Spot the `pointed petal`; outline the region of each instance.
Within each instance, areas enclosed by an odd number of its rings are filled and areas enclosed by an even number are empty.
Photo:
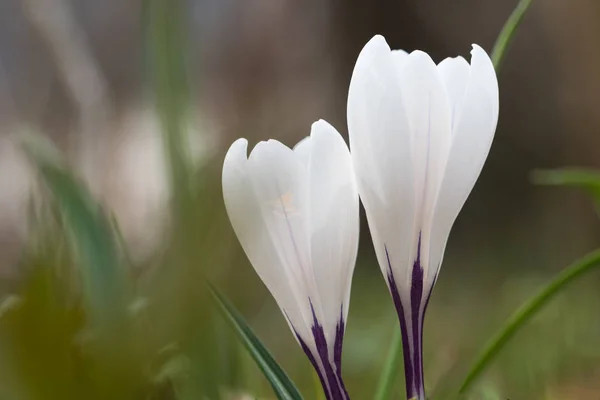
[[[393,61],[398,72],[399,71],[400,71],[408,57],[409,53],[403,50],[398,49],[396,50],[392,50],[391,52]]]
[[[448,97],[449,104],[451,112],[451,124],[453,127],[458,113],[459,115],[461,111],[459,108],[463,103],[464,98],[470,78],[470,64],[462,57],[457,57],[455,58],[448,58],[442,61],[437,67],[443,81]]]
[[[412,156],[411,158],[409,127],[400,87],[399,72],[391,51],[384,38],[378,35],[368,42],[359,55],[353,73],[349,89],[347,114],[350,140],[350,145],[359,192],[366,211],[378,260],[384,276],[388,276],[389,269],[385,250],[386,244],[394,260],[393,267],[403,269],[408,263],[411,243],[414,202]],[[396,281],[402,288],[408,284],[404,275]]]
[[[311,144],[312,144],[310,136],[307,136],[296,144],[293,149],[294,153],[301,163],[308,169],[308,165],[310,154]]]
[[[329,350],[333,352],[337,326],[341,317],[345,321],[347,314],[351,282],[357,254],[359,226],[358,194],[354,178],[350,153],[346,144],[336,129],[325,121],[321,120],[312,124],[309,172],[310,204],[311,255],[316,283],[320,297],[320,305],[323,315],[323,324]]]
[[[481,47],[474,43],[471,53],[472,57],[471,62],[471,68],[472,80],[483,86],[491,99],[493,111],[491,121],[494,131],[496,126],[499,112],[499,90],[496,72],[491,59],[485,51]]]
[[[277,221],[282,220],[279,198],[272,189],[269,193],[270,197],[267,201],[265,195],[257,196],[256,185],[271,183],[275,186],[278,182],[277,171],[288,171],[292,168],[286,168],[279,165],[275,168],[270,168],[270,173],[259,182],[256,171],[265,164],[274,163],[273,157],[266,157],[260,161],[262,151],[257,152],[260,145],[268,153],[276,152],[280,149],[272,150],[273,146],[265,143],[257,146],[252,154],[254,166],[246,159],[247,143],[246,139],[240,139],[231,146],[225,158],[222,180],[225,205],[234,230],[247,256],[258,274],[284,312],[289,322],[300,335],[308,336],[310,331],[306,322],[306,311],[299,308],[299,304],[306,303],[301,291],[295,278],[300,272],[292,269],[298,266],[289,264],[296,261],[288,252],[289,237],[276,237]]]
[[[489,152],[496,126],[498,114],[498,86],[494,69],[490,59],[481,48],[474,46],[472,57],[470,78],[464,98],[460,114],[456,120],[450,154],[435,213],[430,250],[430,260],[433,268],[438,268],[441,263],[447,239],[454,221],[472,189],[478,177]],[[435,280],[437,273],[428,275],[428,281],[432,284]]]
[[[415,188],[415,218],[413,230],[411,256],[409,260],[411,264],[416,260],[418,251],[417,246],[422,231],[422,241],[425,248],[428,243],[428,229],[431,223],[438,194],[443,178],[451,142],[450,109],[445,87],[435,64],[426,53],[419,51],[414,51],[407,58],[400,74],[400,79],[406,112],[408,117],[412,141],[412,145]],[[427,256],[421,258],[422,267],[426,270],[429,266]]]

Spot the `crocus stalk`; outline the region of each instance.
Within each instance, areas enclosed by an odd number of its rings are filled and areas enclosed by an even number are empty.
[[[343,383],[341,373],[341,353],[349,302],[351,281],[357,254],[359,230],[358,194],[348,147],[336,129],[323,120],[313,124],[310,136],[298,143],[293,150],[274,140],[259,143],[247,158],[247,141],[241,138],[232,144],[225,158],[222,179],[225,205],[234,230],[248,258],[280,307],[295,337],[317,372],[328,400],[345,400],[349,398]]]
[[[409,54],[401,50],[391,51],[384,38],[378,34],[366,44],[357,59],[350,85],[347,112],[351,150],[359,193],[365,209],[379,265],[385,277],[399,316],[403,345],[407,398],[425,399],[422,353],[422,332],[424,316],[433,286],[436,282],[450,230],[478,177],[489,151],[497,124],[499,100],[497,79],[490,57],[478,46],[473,44],[471,64],[461,57],[446,59],[437,65],[421,50]]]

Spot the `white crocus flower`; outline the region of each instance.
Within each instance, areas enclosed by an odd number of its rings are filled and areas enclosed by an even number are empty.
[[[365,208],[380,268],[385,276],[399,315],[403,339],[408,398],[424,399],[422,355],[422,330],[424,313],[441,264],[445,247],[452,225],[475,183],[490,149],[497,123],[499,102],[498,85],[494,67],[488,55],[477,45],[473,45],[471,64],[461,57],[447,59],[436,65],[426,53],[417,50],[409,54],[401,50],[391,51],[384,38],[378,35],[367,43],[358,57],[351,80],[347,110],[351,149],[360,196]]]
[[[344,400],[348,398],[341,379],[341,349],[349,302],[351,281],[357,253],[359,230],[358,195],[353,172],[352,161],[347,145],[336,129],[323,120],[313,124],[310,136],[299,142],[293,150],[274,140],[259,143],[247,158],[247,140],[240,139],[233,143],[225,157],[222,180],[225,205],[235,232],[248,258],[282,310],[296,338],[320,376],[327,398],[333,400]]]

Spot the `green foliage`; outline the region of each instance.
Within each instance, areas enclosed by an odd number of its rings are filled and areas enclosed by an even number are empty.
[[[30,243],[21,265],[25,275],[23,280],[16,288],[17,294],[9,296],[4,300],[0,317],[0,347],[2,355],[0,359],[0,396],[13,399],[25,399],[62,400],[87,398],[91,400],[112,399],[144,399],[156,389],[148,374],[147,367],[152,355],[143,351],[143,341],[133,336],[131,326],[123,323],[118,314],[112,314],[116,320],[107,321],[101,327],[89,321],[96,322],[96,312],[79,289],[81,263],[69,244],[71,235],[66,227],[55,226],[51,229],[45,229],[36,240]]]
[[[192,186],[190,166],[190,156],[186,140],[187,136],[185,125],[189,100],[188,86],[185,62],[185,23],[183,11],[184,3],[180,0],[144,0],[144,24],[146,43],[148,74],[153,92],[157,111],[161,120],[162,125],[163,141],[165,146],[174,198],[173,205],[173,210],[177,212],[186,212],[190,205],[190,190]]]
[[[278,399],[283,400],[301,400],[302,396],[292,381],[274,359],[268,351],[256,336],[252,330],[231,304],[227,300],[214,286],[210,286],[211,292],[223,315],[244,345],[255,361],[271,385]]]
[[[214,181],[210,169],[196,175],[199,185],[187,201],[203,203],[188,218],[175,220],[172,228],[194,236],[182,240],[185,235],[174,235],[165,248],[163,261],[153,266],[138,266],[143,272],[133,281],[128,273],[133,266],[126,263],[117,229],[86,189],[44,141],[29,140],[25,146],[51,198],[51,213],[40,213],[22,268],[28,272],[18,295],[9,297],[0,325],[0,346],[6,349],[0,367],[0,381],[10,398],[53,399],[132,399],[161,398],[196,399],[200,398],[219,399],[224,384],[235,385],[235,344],[232,337],[218,330],[204,284],[207,264],[217,262],[213,256],[219,249],[204,232],[220,214],[211,205]]]
[[[532,175],[532,180],[536,183],[542,185],[577,187],[584,190],[593,198],[596,208],[596,212],[600,213],[600,171],[578,168],[566,168],[554,170],[543,170],[535,171]]]
[[[517,332],[528,322],[551,300],[571,283],[576,279],[591,271],[596,267],[600,266],[600,250],[591,253],[568,267],[536,295],[531,298],[524,304],[509,318],[505,324],[490,340],[485,346],[481,354],[477,357],[460,388],[459,393],[463,394],[467,392],[474,382],[486,369],[500,351]]]
[[[514,36],[533,0],[520,0],[518,4],[504,25],[502,30],[497,38],[492,51],[491,56],[492,61],[497,70],[499,70],[502,64],[505,55],[512,42]]]
[[[217,382],[224,380],[235,380],[234,367],[237,349],[230,337],[217,329],[201,329],[208,324],[219,327],[208,304],[205,281],[208,271],[206,266],[212,263],[206,259],[206,247],[213,248],[216,244],[209,241],[200,244],[198,238],[208,239],[207,231],[228,225],[221,219],[224,215],[220,197],[213,194],[219,191],[220,182],[214,179],[220,171],[204,171],[200,174],[194,174],[186,144],[187,136],[184,126],[188,104],[188,97],[185,67],[182,3],[178,1],[162,0],[146,0],[145,11],[150,73],[156,99],[156,105],[162,121],[164,142],[170,164],[173,195],[173,247],[169,259],[175,262],[176,270],[168,270],[167,275],[157,274],[160,282],[175,280],[182,283],[178,311],[192,306],[196,313],[196,317],[186,318],[188,327],[182,329],[189,332],[202,332],[189,340],[191,365],[197,370],[196,381],[204,382],[203,387],[210,388],[208,394],[212,399],[219,396]],[[299,393],[233,307],[218,295],[220,309],[226,313],[227,321],[235,324],[236,332],[278,394],[283,399],[299,399]],[[184,397],[194,398],[196,390],[186,390]],[[166,314],[177,315],[181,312],[167,308]],[[229,354],[229,362],[223,363],[223,354]],[[224,237],[212,231],[212,238]],[[194,183],[199,179],[201,184],[198,188]],[[221,363],[222,369],[214,368]]]
[[[400,330],[396,329],[389,351],[387,360],[385,362],[384,368],[381,374],[378,386],[374,398],[376,400],[386,400],[392,398],[392,392],[394,387],[395,379],[398,375],[397,372],[400,368],[402,357],[402,340]]]
[[[498,354],[514,335],[528,323],[532,318],[538,314],[543,307],[559,293],[563,291],[571,282],[600,266],[600,250],[596,250],[568,267],[536,295],[531,298],[524,304],[507,320],[505,324],[488,342],[481,353],[473,364],[458,393],[463,394],[467,393],[479,376],[487,369]],[[600,210],[600,172],[589,170],[572,168],[549,171],[536,171],[532,176],[534,182],[544,185],[571,186],[586,189],[594,199],[597,209]]]
[[[48,143],[43,143],[27,140],[25,147],[43,182],[51,193],[68,234],[68,243],[79,264],[87,303],[96,327],[120,320],[125,309],[126,291],[125,272],[122,255],[109,219],[88,192],[67,169]]]

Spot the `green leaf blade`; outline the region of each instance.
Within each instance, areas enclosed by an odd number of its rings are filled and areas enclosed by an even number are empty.
[[[491,55],[492,62],[497,70],[499,69],[501,65],[507,50],[512,42],[515,34],[532,2],[532,0],[520,0],[517,6],[507,20],[504,25],[494,45]]]
[[[547,170],[537,170],[532,173],[532,178],[533,182],[540,185],[574,187],[584,190],[592,197],[596,208],[596,212],[600,215],[600,171],[590,169],[578,168],[563,168],[565,169]]]
[[[459,390],[459,394],[466,394],[480,375],[486,370],[497,355],[517,332],[551,300],[567,286],[577,278],[591,271],[596,267],[600,267],[600,250],[596,250],[572,264],[564,270],[552,281],[537,294],[524,303],[506,322],[502,328],[488,341],[483,350],[476,359],[463,382]]]
[[[395,381],[395,377],[398,375],[398,371],[401,363],[402,353],[402,340],[400,330],[396,329],[390,348],[390,351],[386,360],[383,371],[381,375],[374,399],[377,400],[389,400],[391,397]]]
[[[302,396],[294,384],[282,368],[281,368],[234,307],[228,301],[214,286],[210,285],[210,290],[223,316],[233,329],[271,385],[278,399],[283,400],[303,400]]]
[[[86,301],[90,309],[94,323],[104,323],[116,320],[117,314],[124,311],[125,293],[125,278],[123,260],[117,238],[110,220],[85,187],[62,164],[59,159],[53,155],[48,143],[29,141],[25,143],[25,149],[37,170],[43,182],[52,195],[67,231],[71,249],[74,253],[80,267]]]

